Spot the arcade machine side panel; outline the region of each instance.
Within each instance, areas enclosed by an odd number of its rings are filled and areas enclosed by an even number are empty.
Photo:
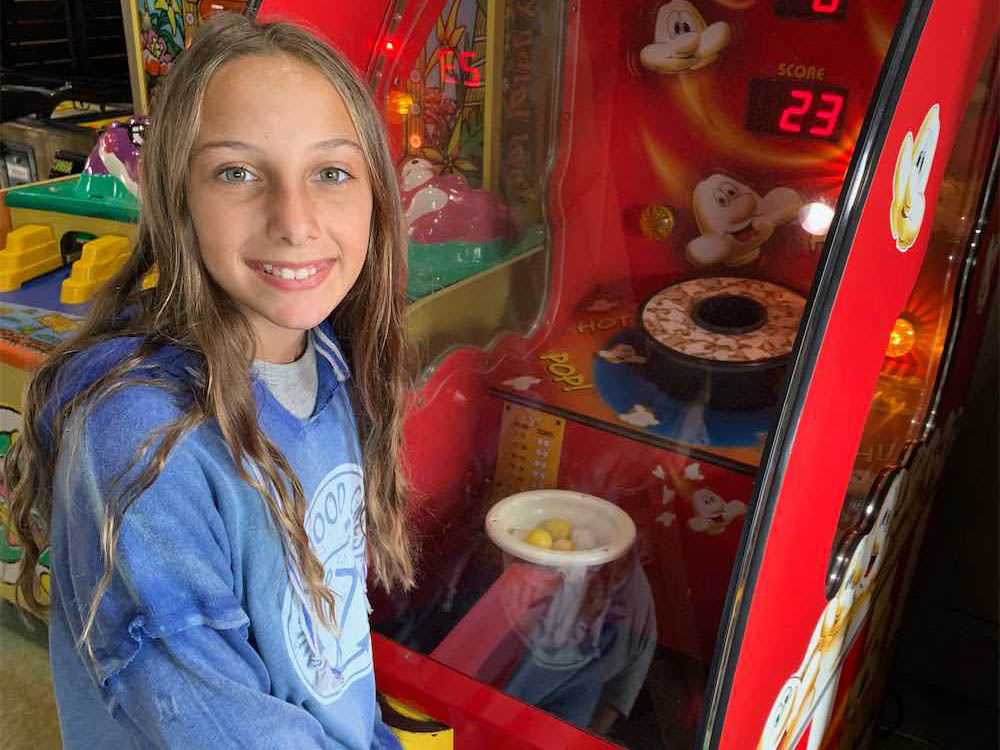
[[[964,112],[997,25],[996,8],[988,3],[967,2],[959,4],[909,4],[889,59],[875,111],[868,125],[861,160],[848,177],[839,220],[830,230],[830,259],[847,258],[840,277],[828,266],[819,277],[817,301],[806,320],[790,394],[762,470],[759,506],[752,521],[756,533],[769,524],[768,539],[735,576],[734,627],[721,652],[705,726],[707,746],[733,748],[819,747],[833,696],[822,692],[839,667],[848,606],[834,597],[828,605],[824,583],[842,502],[889,336],[912,288],[926,250],[929,231],[920,232],[921,223],[930,225],[947,155],[951,153]],[[884,492],[899,492],[899,484],[885,477]],[[775,696],[771,710],[758,699],[762,695]],[[969,44],[954,45],[955,33]]]
[[[899,474],[899,489],[887,486],[884,493],[869,491],[865,497],[868,507],[879,508],[877,518],[888,530],[865,537],[856,516],[845,523],[851,499],[849,490],[836,545],[844,558],[853,558],[848,541],[853,535],[859,548],[871,545],[867,587],[855,591],[842,652],[843,665],[837,687],[831,687],[830,720],[823,738],[825,745],[843,750],[866,746],[873,738],[875,713],[884,693],[895,642],[939,486],[940,476],[963,417],[964,405],[996,287],[998,138],[997,41],[974,93],[959,137],[979,146],[972,160],[962,158],[963,144],[957,143],[940,195],[930,243],[921,273],[901,318],[912,323],[916,331],[905,367],[930,359],[935,370],[919,399],[893,398],[894,391],[913,391],[907,377],[899,371],[901,357],[890,335],[890,349],[872,405],[852,479],[863,481],[876,455],[886,468]],[[895,420],[910,422],[917,439],[900,451],[899,430],[885,415],[898,409]],[[928,280],[928,267],[941,266],[943,260],[950,265],[953,278],[942,286],[940,272]],[[836,581],[827,580],[828,596],[837,586]],[[940,309],[939,319],[933,320],[933,305]]]
[[[988,259],[995,218],[998,115],[1000,95],[995,87],[997,45],[995,41],[969,104],[946,169],[921,270],[910,297],[893,329],[844,505],[826,585],[827,596],[847,607],[840,651],[841,666],[826,689],[825,705],[815,711],[809,735],[820,732],[825,746],[847,749],[866,746],[873,736],[875,712],[883,694],[897,632],[937,491],[937,482],[959,425],[975,355],[980,347],[985,308],[996,281]],[[841,582],[847,563],[867,558],[868,563],[857,583]]]

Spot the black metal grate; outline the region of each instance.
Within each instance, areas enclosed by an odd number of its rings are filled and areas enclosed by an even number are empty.
[[[106,91],[108,95],[129,100],[129,68],[120,0],[0,0],[0,74],[9,82],[32,83],[47,87],[69,82],[76,86]]]

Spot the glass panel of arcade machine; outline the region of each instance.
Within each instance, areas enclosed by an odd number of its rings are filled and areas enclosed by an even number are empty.
[[[899,463],[909,442],[922,440],[937,416],[932,411],[942,376],[946,369],[950,337],[956,335],[966,277],[970,269],[970,252],[981,210],[985,180],[997,146],[997,46],[995,42],[973,93],[945,169],[945,175],[940,190],[928,246],[914,289],[892,332],[856,461],[851,492],[859,497],[867,495],[882,467]]]
[[[900,10],[900,4],[782,0],[764,2],[451,0],[425,4],[423,45],[411,70],[391,71],[385,100],[398,150],[411,247],[410,328],[429,367],[406,427],[423,554],[416,591],[376,603],[373,623],[385,635],[543,710],[632,748],[691,744],[761,451],[775,415],[786,369],[828,227]]]
[[[559,38],[558,4],[451,0],[445,3],[425,2],[422,7],[441,6],[439,12],[418,12],[411,35],[426,34],[419,49],[408,57],[407,70],[393,70],[386,97],[387,122],[401,158],[400,178],[409,245],[407,324],[423,364],[431,363],[456,344],[469,343],[488,348],[504,331],[527,332],[538,317],[546,289],[544,199],[558,77],[558,48],[551,43]]]

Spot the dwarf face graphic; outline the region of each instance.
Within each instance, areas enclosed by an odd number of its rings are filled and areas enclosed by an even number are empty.
[[[713,62],[721,51],[729,44],[732,35],[729,25],[723,21],[708,25],[696,7],[686,0],[673,0],[658,9],[653,44],[645,46],[640,52],[640,60],[646,68],[661,73],[673,73],[701,68]]]
[[[919,233],[926,209],[925,192],[940,132],[939,105],[935,104],[928,111],[915,138],[910,131],[905,136],[898,155],[893,180],[892,200],[890,210],[890,227],[898,249],[905,253],[914,243]]]

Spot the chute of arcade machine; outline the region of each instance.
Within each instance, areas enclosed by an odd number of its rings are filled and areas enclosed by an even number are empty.
[[[410,597],[383,598],[375,608],[375,627],[394,640],[572,724],[629,745],[692,742],[760,454],[771,426],[825,237],[899,11],[846,2],[709,3],[705,2],[552,3],[449,0],[390,11],[368,67],[398,148],[411,258],[409,324],[427,367],[407,425],[407,446],[425,551],[418,588]],[[520,742],[546,746],[578,735],[535,714],[546,730]],[[424,705],[447,705],[450,689],[444,684]]]

